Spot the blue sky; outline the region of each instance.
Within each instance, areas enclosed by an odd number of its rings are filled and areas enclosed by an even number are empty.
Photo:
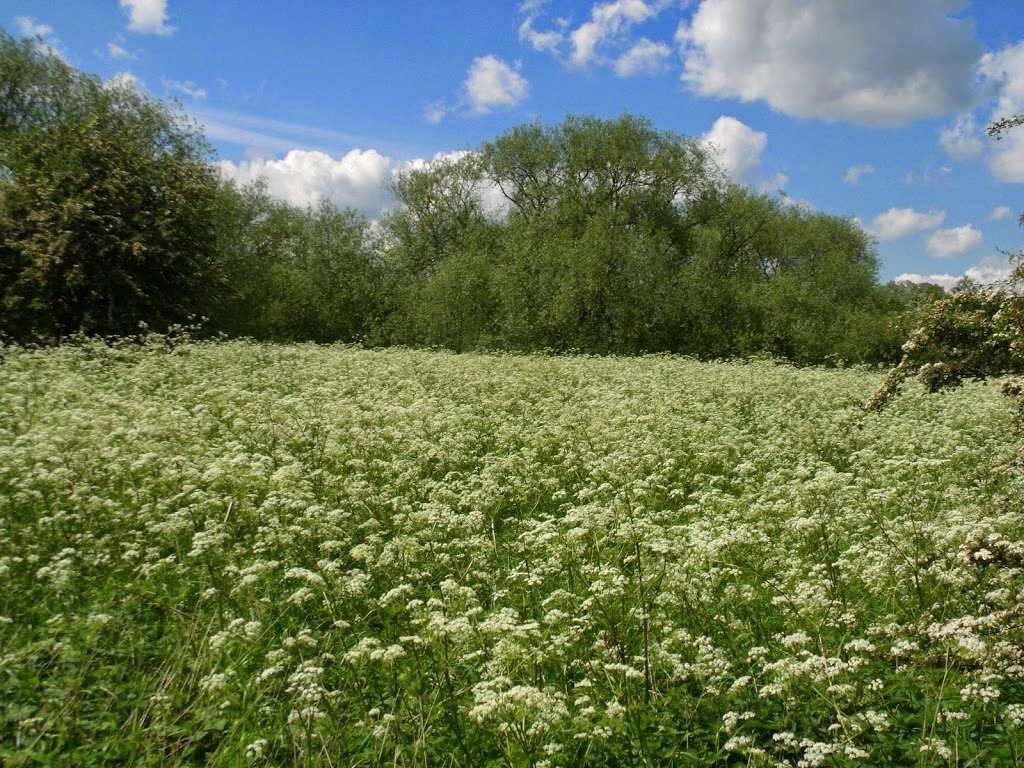
[[[983,134],[993,116],[1024,110],[1024,4],[1013,0],[648,0],[481,2],[223,2],[216,0],[0,0],[0,23],[13,34],[35,33],[74,65],[108,79],[119,77],[158,97],[175,97],[205,125],[225,173],[244,180],[263,174],[276,194],[299,204],[324,196],[374,215],[389,204],[382,182],[410,162],[475,146],[511,126],[535,118],[556,122],[569,112],[614,116],[626,111],[649,116],[658,127],[701,138],[713,147],[723,168],[736,180],[831,213],[855,217],[878,238],[884,279],[907,275],[951,282],[962,274],[994,277],[1005,262],[998,249],[1017,250],[1024,242],[1016,217],[1024,208],[1024,129],[996,144]]]

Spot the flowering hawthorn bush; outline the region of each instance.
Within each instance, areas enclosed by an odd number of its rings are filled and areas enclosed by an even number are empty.
[[[1015,400],[1018,431],[1024,434],[1024,378],[1011,378],[1007,375],[1024,373],[1024,273],[1022,255],[1016,255],[1017,265],[1006,282],[987,287],[973,286],[931,304],[921,314],[918,325],[902,348],[902,357],[867,403],[870,410],[881,411],[899,392],[906,381],[916,375],[931,393],[958,386],[964,381],[1003,377],[1002,392]],[[1020,451],[1024,460],[1024,445]]]
[[[1013,418],[995,383],[972,382],[936,396],[911,387],[880,416],[861,410],[877,379],[871,370],[797,369],[767,362],[701,363],[685,359],[454,355],[422,351],[155,341],[142,344],[88,342],[45,350],[5,348],[0,365],[0,761],[7,765],[602,766],[1024,766],[1024,521],[1016,506],[1024,481],[1014,469]]]

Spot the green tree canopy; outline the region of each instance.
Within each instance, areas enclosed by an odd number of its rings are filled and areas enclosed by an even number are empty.
[[[76,331],[104,334],[132,333],[142,320],[157,328],[208,312],[223,284],[217,257],[214,206],[219,184],[202,133],[171,107],[141,94],[129,85],[113,85],[79,72],[27,40],[18,41],[0,31],[0,83],[6,97],[0,107],[0,163],[5,173],[0,188],[0,275],[0,332],[17,339],[54,339]]]

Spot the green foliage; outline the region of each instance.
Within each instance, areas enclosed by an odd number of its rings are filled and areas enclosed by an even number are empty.
[[[6,766],[492,766],[506,768],[629,766],[984,767],[1024,766],[1021,594],[1024,589],[1024,517],[998,501],[1022,497],[1024,477],[1013,470],[1012,425],[996,385],[973,383],[939,397],[911,391],[884,417],[863,414],[859,406],[877,381],[873,371],[798,368],[766,362],[703,363],[664,355],[637,358],[482,355],[239,342],[193,343],[153,336],[145,345],[91,341],[35,350],[6,347],[0,371],[0,763]]]
[[[457,159],[438,159],[428,167],[411,169],[399,175],[390,187],[401,209],[384,217],[383,224],[393,242],[390,253],[399,271],[414,280],[429,277],[465,238],[475,236],[486,222],[478,196],[482,181],[480,161],[474,154]]]
[[[612,210],[623,214],[622,224],[627,226],[664,221],[666,227],[678,222],[677,197],[695,198],[712,185],[716,176],[705,152],[695,140],[655,130],[648,120],[628,115],[612,120],[570,115],[560,124],[550,126],[534,123],[511,129],[493,142],[485,143],[481,151],[482,168],[510,202],[515,214],[529,220],[543,220],[550,225],[577,229],[585,227],[591,217]]]
[[[986,288],[970,286],[932,304],[916,316],[918,324],[902,348],[902,357],[867,403],[868,410],[880,411],[899,394],[906,380],[916,376],[930,393],[959,386],[966,380],[980,380],[1017,374],[1017,378],[1005,378],[1001,390],[1015,402],[1018,435],[1024,435],[1024,379],[1018,376],[1024,373],[1024,297],[1019,289],[1024,273],[1024,263],[1020,263],[1007,285]],[[1024,462],[1024,445],[1020,456]]]
[[[296,208],[271,198],[260,184],[240,189],[228,183],[221,187],[216,211],[219,237],[217,248],[230,291],[216,307],[210,327],[227,333],[270,340],[353,341],[363,338],[380,319],[383,309],[385,271],[375,249],[366,218],[353,210],[339,211],[326,202],[309,209]]]
[[[576,350],[601,353],[676,352],[712,357],[769,353],[806,363],[890,361],[896,357],[901,340],[898,318],[913,300],[905,291],[878,286],[875,249],[865,234],[849,221],[821,214],[726,184],[698,142],[652,128],[644,119],[628,116],[613,120],[571,116],[558,125],[527,124],[508,131],[475,154],[414,169],[400,177],[395,187],[399,207],[384,220],[388,260],[401,291],[382,340],[443,346],[458,350],[485,348]],[[496,215],[493,201],[504,201],[507,211]]]
[[[162,328],[209,311],[222,284],[215,246],[217,233],[212,212],[218,187],[203,136],[166,105],[143,96],[130,87],[116,87],[72,70],[55,57],[0,33],[0,81],[8,96],[0,110],[0,164],[5,170],[0,186],[0,333],[22,340],[55,339],[77,331],[100,334],[131,334],[141,321]]]
[[[803,363],[892,362],[907,328],[899,317],[923,295],[878,285],[874,245],[855,224],[728,184],[699,141],[653,128],[644,118],[626,115],[616,119],[570,116],[556,126],[533,123],[513,128],[475,151],[414,165],[393,180],[394,207],[372,226],[362,215],[322,204],[305,210],[274,200],[260,184],[242,188],[218,178],[202,135],[170,108],[127,87],[114,87],[72,69],[34,44],[2,36],[0,45],[0,258],[0,334],[23,341],[55,340],[73,333],[132,334],[141,322],[160,329],[204,315],[211,330],[268,340],[353,341],[438,346],[460,351],[495,348],[609,353],[678,352],[709,358],[771,354]]]

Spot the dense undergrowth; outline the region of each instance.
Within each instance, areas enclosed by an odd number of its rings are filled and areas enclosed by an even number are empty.
[[[766,362],[701,363],[681,358],[519,357],[228,342],[108,346],[96,342],[43,350],[4,349],[0,373],[0,760],[8,765],[529,765],[1024,766],[1024,551],[1012,409],[992,382],[932,396],[912,387],[881,416],[861,410],[881,375],[869,370],[798,369]]]

